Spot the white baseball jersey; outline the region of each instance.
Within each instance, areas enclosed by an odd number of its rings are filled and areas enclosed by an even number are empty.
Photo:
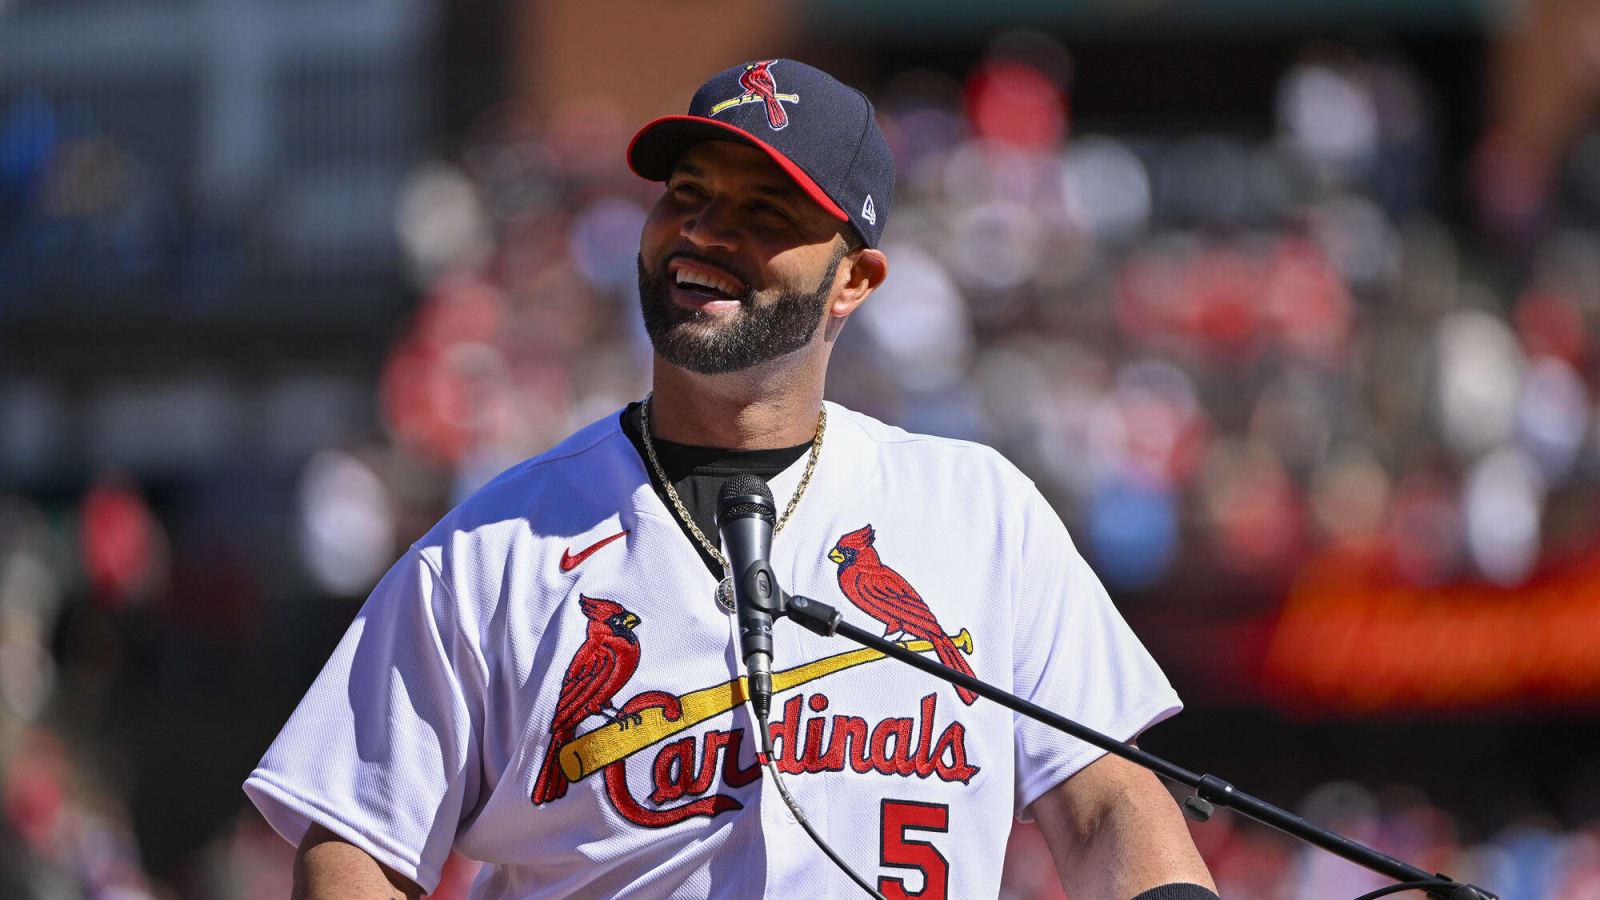
[[[296,844],[314,821],[431,891],[451,848],[486,863],[472,891],[476,898],[858,896],[860,891],[815,848],[754,762],[733,617],[714,601],[716,584],[671,510],[653,491],[641,458],[612,415],[500,476],[447,516],[385,575],[244,789],[276,830]],[[1026,477],[984,445],[911,434],[830,403],[824,444],[812,483],[772,547],[770,562],[786,590],[834,604],[851,623],[891,634],[922,653],[958,655],[979,677],[1122,740],[1180,709],[1174,691],[1115,610],[1053,511]],[[994,897],[1012,816],[1102,752],[838,637],[822,638],[782,619],[775,626],[772,731],[785,782],[813,824],[850,865],[890,897]],[[769,482],[782,509],[806,468],[803,458]]]

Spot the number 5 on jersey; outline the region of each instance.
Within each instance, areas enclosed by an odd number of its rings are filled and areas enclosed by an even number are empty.
[[[948,805],[910,801],[883,799],[882,804],[880,846],[880,865],[884,867],[916,869],[922,873],[922,888],[915,892],[907,892],[903,878],[881,876],[877,887],[887,900],[906,900],[913,897],[922,900],[946,900],[948,884],[948,861],[930,841],[907,838],[907,830],[944,833],[948,832]]]

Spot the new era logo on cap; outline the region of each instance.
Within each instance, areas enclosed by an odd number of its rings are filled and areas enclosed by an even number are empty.
[[[628,152],[628,164],[640,177],[665,182],[684,151],[694,144],[707,140],[730,140],[764,150],[812,199],[836,218],[849,223],[868,247],[877,247],[894,194],[894,162],[869,101],[860,91],[850,88],[820,70],[794,60],[776,59],[738,64],[710,78],[694,95],[686,115],[662,117],[646,125],[634,138]]]

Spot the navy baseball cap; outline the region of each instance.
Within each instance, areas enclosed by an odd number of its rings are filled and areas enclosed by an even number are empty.
[[[869,248],[877,246],[892,202],[894,187],[894,159],[876,121],[873,106],[860,91],[842,84],[823,71],[790,59],[773,59],[738,64],[712,77],[695,93],[686,115],[661,117],[647,124],[635,135],[628,151],[628,165],[638,175],[651,181],[666,181],[682,154],[692,145],[708,140],[726,140],[753,146],[766,152],[812,199],[838,219],[849,223]]]

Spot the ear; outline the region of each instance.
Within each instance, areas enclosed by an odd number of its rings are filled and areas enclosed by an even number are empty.
[[[873,248],[864,248],[847,254],[841,263],[840,272],[844,283],[831,302],[828,310],[831,315],[837,317],[849,316],[885,279],[888,271],[887,256],[880,250]]]

